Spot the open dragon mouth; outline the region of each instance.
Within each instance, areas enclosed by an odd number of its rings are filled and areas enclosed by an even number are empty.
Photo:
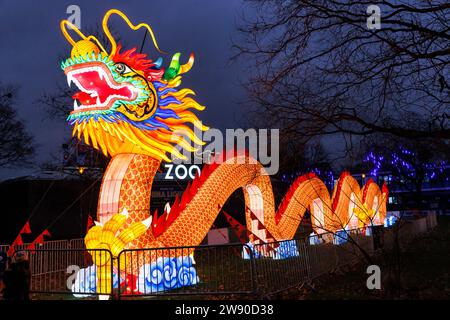
[[[109,109],[116,100],[133,101],[138,95],[138,89],[130,84],[120,84],[115,81],[111,74],[110,70],[104,64],[92,62],[68,67],[64,70],[67,77],[69,88],[73,81],[80,90],[71,97],[74,99],[74,110],[70,113],[82,112],[96,110],[104,110]]]

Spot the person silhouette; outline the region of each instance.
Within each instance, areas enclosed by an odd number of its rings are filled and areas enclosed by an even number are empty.
[[[6,300],[28,300],[30,299],[29,295],[30,291],[31,277],[30,266],[28,256],[25,251],[20,251],[15,253],[9,266],[4,273],[3,280],[4,284],[3,297]]]

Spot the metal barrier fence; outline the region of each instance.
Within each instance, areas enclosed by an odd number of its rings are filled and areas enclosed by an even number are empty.
[[[84,239],[83,238],[80,238],[76,239],[71,239],[69,242],[69,248],[74,249],[85,249]]]
[[[311,270],[310,249],[314,246],[309,246],[305,244],[304,240],[293,240],[289,241],[274,242],[269,244],[258,244],[254,246],[254,263],[257,287],[257,294],[262,295],[272,292],[275,292],[290,288],[306,281],[310,278]],[[290,249],[291,256],[284,258],[280,252],[279,248],[283,248],[284,245]]]
[[[35,245],[40,249],[85,249],[84,240],[82,237],[77,239],[65,240],[55,240],[47,241],[42,244]],[[15,246],[15,251],[24,250],[30,246],[30,243],[26,243]],[[0,252],[6,252],[10,249],[10,245],[0,245]]]
[[[390,248],[397,242],[404,246],[417,235],[437,226],[436,215],[430,215],[413,221],[401,222],[394,228],[373,227],[371,233],[358,230],[349,231],[347,240],[335,245],[336,235],[323,233],[320,238],[329,240],[324,243],[311,245],[309,240],[289,240],[277,242],[251,245],[246,244],[210,245],[194,247],[131,249],[122,251],[114,262],[112,255],[108,250],[85,250],[82,239],[49,243],[35,250],[28,250],[32,277],[32,292],[54,294],[75,294],[78,298],[98,295],[96,279],[103,278],[101,286],[110,287],[109,295],[116,298],[131,298],[139,296],[247,294],[261,297],[301,285],[331,271],[357,261],[365,254],[372,256],[382,248]],[[99,269],[94,266],[103,265],[107,261],[109,267]]]
[[[139,274],[133,286],[125,286],[119,287],[119,297],[124,296],[130,297],[134,296],[171,295],[228,294],[250,294],[255,292],[256,288],[254,273],[253,257],[247,260],[241,258],[244,249],[251,250],[247,245],[238,244],[210,246],[184,247],[141,249],[124,250],[118,255],[119,267],[118,273]],[[133,288],[137,289],[138,295]]]
[[[337,245],[331,241],[316,245],[311,245],[303,240],[289,240],[271,243],[255,245],[255,251],[259,253],[260,257],[255,256],[255,267],[259,294],[273,294],[310,282],[314,279],[335,269],[359,260],[363,250],[369,254],[373,254],[373,241],[371,236],[365,236],[353,230],[351,236],[351,240],[341,244]],[[283,248],[288,251],[287,257],[283,257],[282,251],[276,251],[277,248]],[[331,234],[322,234],[322,238],[330,238]]]
[[[88,251],[84,249],[70,249],[48,248],[47,249],[25,250],[16,251],[12,257],[16,260],[18,255],[27,255],[29,260],[31,276],[31,293],[58,294],[70,294],[80,297],[84,297],[92,295],[100,295],[94,290],[92,290],[93,286],[86,285],[95,281],[99,277],[107,279],[112,282],[113,280],[111,276],[113,273],[112,267],[103,269],[101,275],[96,268],[88,268],[97,265],[102,265],[112,260],[112,256],[109,250],[97,249]],[[78,271],[85,269],[82,273]]]
[[[435,213],[431,213],[424,217],[410,221],[406,220],[401,220],[395,227],[387,229],[383,233],[383,237],[382,241],[384,249],[391,249],[397,244],[401,247],[407,246],[417,235],[429,231],[437,226],[437,217]]]

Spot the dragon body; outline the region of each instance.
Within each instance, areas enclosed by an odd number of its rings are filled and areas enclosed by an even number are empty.
[[[97,216],[98,224],[90,229],[84,240],[88,249],[109,249],[115,257],[124,249],[137,248],[157,248],[199,245],[206,236],[222,207],[233,192],[241,188],[244,192],[246,208],[246,221],[250,242],[259,243],[292,239],[305,212],[309,209],[314,233],[366,226],[370,223],[382,224],[385,220],[387,189],[385,185],[381,190],[371,179],[361,188],[355,179],[347,173],[342,174],[331,195],[322,181],[312,173],[297,177],[280,204],[276,209],[270,178],[265,174],[263,166],[246,153],[234,153],[217,157],[203,167],[201,174],[190,183],[183,195],[161,214],[151,214],[150,202],[153,179],[162,161],[171,161],[171,157],[186,159],[182,151],[192,152],[203,143],[193,129],[206,130],[193,111],[200,111],[205,108],[194,100],[194,92],[189,89],[179,89],[182,75],[190,70],[195,59],[192,54],[186,64],[179,64],[180,54],[174,55],[168,68],[163,68],[161,59],[153,61],[134,49],[125,51],[117,44],[109,31],[108,22],[111,15],[118,15],[134,30],[146,28],[158,49],[152,30],[147,24],[133,25],[122,12],[114,9],[107,12],[103,20],[103,28],[110,42],[110,52],[93,36],[87,37],[66,20],[61,22],[61,29],[72,47],[71,57],[61,64],[70,86],[74,82],[80,91],[74,94],[74,108],[67,119],[73,127],[73,134],[112,158],[104,175],[99,198]],[[107,279],[101,279],[97,292],[107,293],[111,291]],[[69,35],[66,28],[69,24],[82,39],[75,42]],[[103,268],[109,267],[114,261],[104,260]],[[145,256],[139,264],[146,263]]]

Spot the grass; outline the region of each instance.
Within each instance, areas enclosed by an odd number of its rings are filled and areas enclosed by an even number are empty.
[[[366,272],[367,264],[359,263],[350,267],[346,270],[338,270],[333,273],[320,277],[310,286],[297,288],[283,293],[273,298],[286,299],[324,300],[333,299],[345,299],[349,300],[372,299],[413,299],[417,300],[432,299],[450,299],[450,226],[448,218],[441,218],[438,227],[433,231],[418,237],[405,249],[401,256],[401,288],[394,294],[389,289],[388,275],[382,273],[387,270],[387,266],[383,256],[378,256],[374,262],[379,265],[381,270],[381,290],[369,290],[366,286],[367,275]]]

